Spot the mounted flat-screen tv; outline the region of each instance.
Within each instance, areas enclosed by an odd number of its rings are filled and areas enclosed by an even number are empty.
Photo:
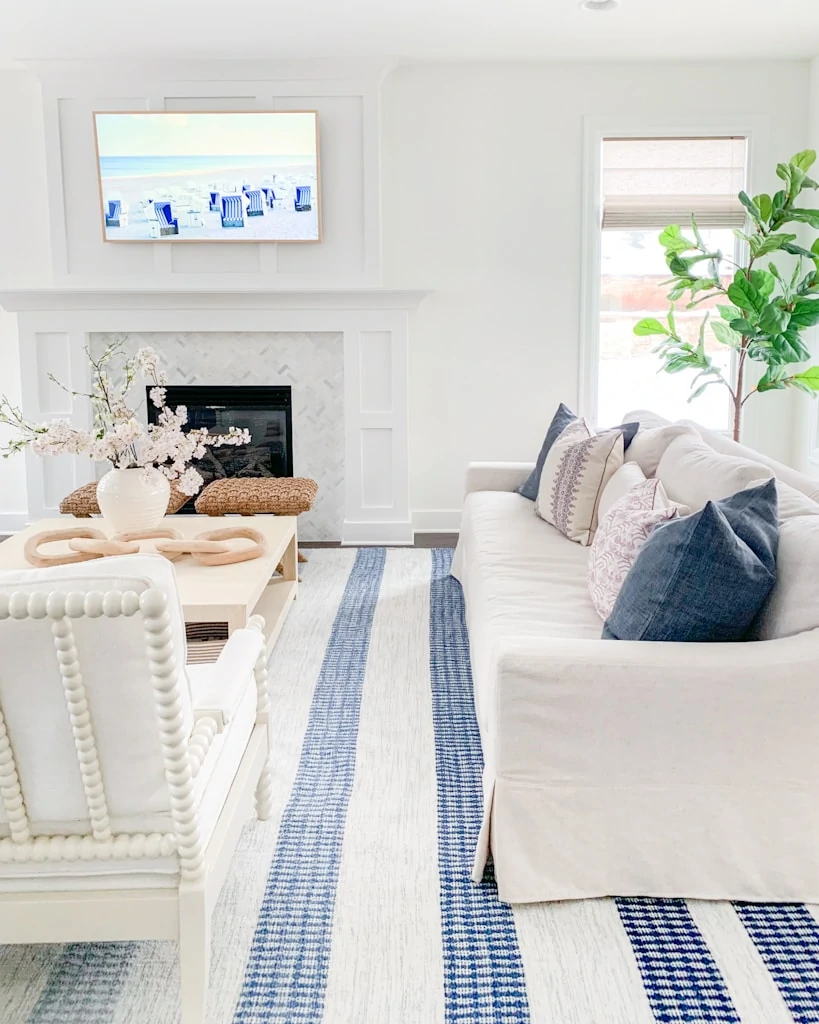
[[[96,112],[94,116],[103,232],[105,241],[173,241],[316,242],[321,240],[319,182],[318,120],[316,111],[289,112]]]

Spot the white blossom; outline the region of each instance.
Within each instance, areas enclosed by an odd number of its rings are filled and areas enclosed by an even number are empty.
[[[191,461],[202,457],[208,447],[227,445],[244,445],[250,442],[249,431],[231,427],[226,435],[211,435],[206,428],[183,430],[187,422],[187,409],[183,406],[172,409],[166,405],[166,377],[159,367],[159,356],[153,348],[143,347],[130,359],[125,358],[121,340],[112,342],[98,360],[92,359],[92,390],[90,396],[94,425],[90,430],[77,429],[65,418],[38,424],[24,419],[20,410],[0,395],[0,423],[10,427],[17,436],[0,449],[0,455],[8,455],[29,446],[37,455],[48,456],[66,454],[87,456],[96,461],[107,461],[117,468],[155,467],[171,480],[176,480],[183,493],[194,495],[203,484],[202,476],[190,465]],[[153,384],[149,392],[150,400],[159,411],[157,423],[144,426],[129,405],[128,397],[138,375]],[[109,368],[118,357],[123,362],[118,374],[112,375]]]

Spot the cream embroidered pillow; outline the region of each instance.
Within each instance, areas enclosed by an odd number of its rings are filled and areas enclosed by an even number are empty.
[[[651,532],[657,524],[687,513],[688,509],[670,502],[659,479],[650,479],[632,488],[602,516],[591,546],[587,572],[590,595],[595,609],[604,621],[609,617],[626,576]]]
[[[535,508],[537,515],[555,527],[568,538],[586,546],[590,544],[597,526],[598,504],[602,491],[615,471],[623,464],[624,444],[622,432],[616,429],[596,436],[586,421],[576,421],[562,433],[549,452],[543,468]]]

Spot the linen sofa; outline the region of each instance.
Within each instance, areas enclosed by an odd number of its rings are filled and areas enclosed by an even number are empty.
[[[799,631],[782,638],[723,644],[626,642],[601,639],[602,623],[591,602],[585,575],[589,549],[571,541],[534,514],[533,503],[515,492],[533,468],[531,464],[476,463],[469,466],[460,535],[451,571],[463,586],[477,709],[484,754],[484,813],[472,877],[478,882],[491,853],[501,899],[512,903],[619,895],[767,901],[819,901],[819,631],[819,574],[819,483],[691,423],[672,424],[641,410],[623,417],[642,425],[625,458],[638,462],[646,476],[659,476],[670,499],[697,508],[776,475],[781,522],[787,520],[789,564],[781,537],[778,581],[770,602],[781,601],[799,558],[816,564],[815,598],[799,593]]]

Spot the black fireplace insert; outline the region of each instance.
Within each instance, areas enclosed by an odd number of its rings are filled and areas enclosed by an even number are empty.
[[[210,449],[205,457],[193,463],[206,485],[214,480],[229,477],[293,477],[293,459],[291,388],[287,386],[167,386],[166,404],[173,409],[182,404],[187,408],[188,421],[185,429],[205,427],[213,434],[224,433],[232,426],[249,430],[252,442],[244,446],[224,446]],[[145,388],[149,422],[156,423],[159,411],[150,400],[150,388]],[[193,499],[179,511],[186,514],[194,511]]]

